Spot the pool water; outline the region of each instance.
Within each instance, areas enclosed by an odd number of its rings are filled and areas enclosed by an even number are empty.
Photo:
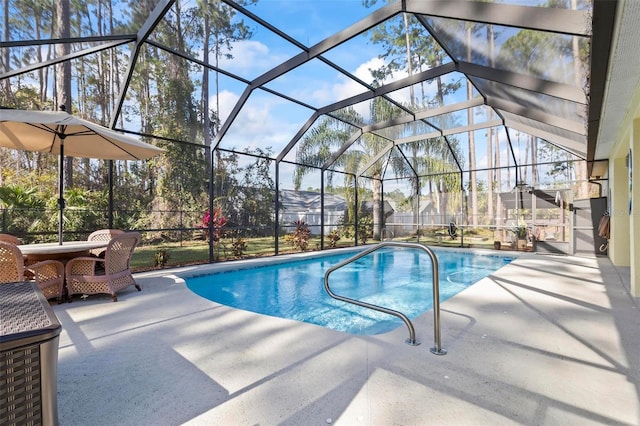
[[[402,320],[393,316],[336,300],[330,297],[324,289],[324,274],[328,268],[353,256],[354,251],[270,265],[236,270],[186,278],[187,287],[200,296],[224,305],[257,313],[315,324],[329,328],[354,334],[382,334],[403,325]],[[330,287],[336,294],[396,310],[413,319],[432,308],[432,269],[430,256],[422,250],[402,248],[379,250],[331,273],[329,280]],[[440,286],[440,300],[444,301],[470,286],[510,262],[512,258],[441,250],[434,249],[439,264]]]

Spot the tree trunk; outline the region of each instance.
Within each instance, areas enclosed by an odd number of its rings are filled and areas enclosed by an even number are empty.
[[[9,0],[4,0],[3,5],[3,12],[4,16],[3,29],[4,27],[3,36],[3,40],[10,40],[9,23]],[[3,51],[3,58],[4,68],[3,72],[10,71],[10,49],[6,47]],[[3,90],[5,94],[5,99],[9,99],[11,92],[11,87],[9,78],[3,80]]]
[[[469,185],[469,191],[471,195],[471,214],[472,218],[471,222],[474,227],[476,227],[478,223],[478,208],[477,187],[476,176],[475,145],[475,136],[473,131],[469,131],[469,169],[470,171],[469,176],[470,180]],[[471,63],[471,26],[467,30],[467,45],[469,49],[467,53],[467,61]],[[473,87],[469,81],[467,81],[467,96],[470,101],[473,97]],[[467,109],[468,121],[468,126],[473,124],[473,109]]]
[[[579,199],[584,199],[589,198],[589,190],[586,161],[579,161],[574,163],[575,165],[575,174],[577,183],[576,198]],[[581,78],[583,74],[580,68],[580,63],[581,65],[578,37],[574,36],[572,39],[572,47],[574,70],[574,72],[577,87],[582,87]],[[571,0],[571,10],[577,10],[577,0]]]
[[[202,94],[203,121],[204,127],[203,135],[205,148],[205,157],[207,164],[208,177],[211,175],[210,171],[212,166],[211,157],[211,130],[209,98],[209,67],[203,67]],[[203,42],[204,62],[205,64],[209,64],[210,35],[210,19],[209,14],[205,12],[203,22],[203,26],[204,38]],[[213,185],[212,181],[209,185]]]
[[[381,190],[382,186],[379,175],[372,176],[372,184],[373,198],[372,203],[373,225],[373,240],[380,240],[381,235],[381,231],[384,225],[383,221],[384,216],[382,203]]]
[[[487,132],[487,167],[488,171],[487,184],[487,218],[484,222],[491,226],[495,224],[494,197],[494,183],[496,170],[493,169],[493,139],[494,129],[490,127]],[[494,62],[493,58],[494,54],[494,32],[493,25],[487,25],[487,56],[493,68]],[[493,118],[493,108],[488,108],[489,111],[488,118],[490,122]]]

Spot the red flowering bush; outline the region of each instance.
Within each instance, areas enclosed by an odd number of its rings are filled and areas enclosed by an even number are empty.
[[[223,216],[221,208],[215,207],[213,213],[213,219],[209,210],[205,212],[201,225],[205,232],[207,239],[209,239],[209,233],[211,221],[213,221],[213,241],[218,242],[223,235],[223,228],[226,224],[228,220],[225,216]]]
[[[291,233],[285,236],[286,241],[293,247],[298,249],[302,251],[306,250],[308,246],[311,233],[307,223],[302,220],[297,220],[292,223],[296,226],[296,229]]]

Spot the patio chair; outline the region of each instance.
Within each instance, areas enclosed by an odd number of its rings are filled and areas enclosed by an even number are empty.
[[[72,259],[66,264],[65,272],[69,298],[74,294],[110,294],[114,302],[118,300],[116,292],[133,284],[137,290],[141,291],[140,287],[135,281],[130,270],[130,260],[135,247],[140,243],[141,235],[137,232],[127,232],[113,236],[106,249],[104,259],[92,257],[80,257]],[[97,265],[103,266],[103,271]]]
[[[101,229],[91,233],[86,240],[91,241],[110,241],[114,235],[119,235],[125,233],[125,231],[118,229]],[[106,250],[105,248],[99,248],[90,250],[91,254],[101,258],[103,258]]]
[[[6,283],[27,281],[30,277],[26,276],[25,272],[29,271],[40,289],[47,299],[56,298],[59,303],[62,301],[64,284],[64,266],[61,262],[54,260],[46,260],[36,263],[25,268],[24,263],[24,258],[19,248],[14,244],[0,241],[0,283]]]

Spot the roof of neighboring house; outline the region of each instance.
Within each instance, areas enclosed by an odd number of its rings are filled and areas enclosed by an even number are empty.
[[[294,211],[298,212],[303,211],[321,211],[321,193],[312,191],[280,190],[280,204],[282,209],[289,211]],[[347,209],[347,203],[344,197],[337,195],[326,193],[324,195],[324,206],[325,210],[338,211],[343,211]]]
[[[387,201],[384,201],[384,205],[383,207],[385,215],[385,217],[387,217],[391,216],[394,212],[395,211],[391,204]],[[373,201],[364,201],[362,204],[362,210],[365,212],[372,212]]]

